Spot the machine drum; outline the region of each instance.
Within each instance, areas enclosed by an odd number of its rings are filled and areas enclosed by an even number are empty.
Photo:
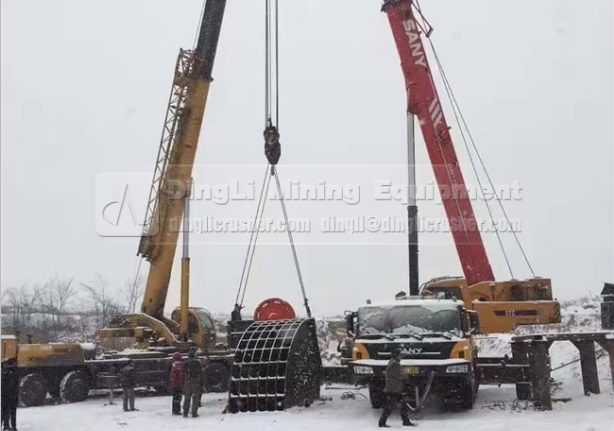
[[[250,325],[242,336],[236,349],[230,382],[228,411],[232,413],[283,410],[296,406],[309,406],[320,397],[320,385],[322,365],[317,338],[316,323],[313,318],[301,319],[257,321]]]

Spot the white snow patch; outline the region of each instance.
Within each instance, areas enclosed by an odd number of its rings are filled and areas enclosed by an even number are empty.
[[[381,411],[370,407],[367,390],[358,390],[355,399],[341,399],[341,395],[349,389],[336,390],[323,388],[320,394],[324,397],[332,397],[332,400],[316,403],[309,408],[292,408],[287,411],[228,414],[221,413],[228,399],[222,394],[207,394],[203,396],[203,407],[199,410],[200,418],[185,418],[171,416],[171,397],[148,397],[136,399],[137,412],[122,412],[121,399],[115,399],[115,405],[109,405],[106,398],[92,399],[82,403],[19,409],[17,426],[20,431],[48,430],[53,431],[105,431],[109,430],[142,431],[172,430],[281,431],[342,431],[349,429],[356,431],[371,431],[377,428],[377,422]],[[555,403],[553,412],[539,412],[529,409],[518,412],[510,409],[515,396],[513,387],[487,387],[480,389],[474,410],[465,412],[447,413],[425,412],[423,419],[417,419],[418,429],[432,430],[517,431],[537,430],[576,431],[611,431],[614,418],[614,410],[611,396],[607,394],[589,397],[579,396],[570,403]],[[400,418],[394,413],[388,423],[394,428],[401,428]],[[498,407],[491,408],[495,402],[505,406],[505,411]]]

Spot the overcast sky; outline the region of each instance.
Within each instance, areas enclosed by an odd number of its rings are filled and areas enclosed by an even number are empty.
[[[132,174],[149,181],[153,169],[178,48],[192,48],[203,0],[163,1],[3,0],[2,5],[1,85],[2,195],[2,287],[43,282],[55,274],[87,281],[96,270],[112,284],[120,284],[136,272],[138,238],[102,238],[97,230],[101,194],[96,179],[109,173]],[[521,184],[521,198],[504,202],[507,215],[521,222],[519,239],[537,276],[552,277],[555,295],[560,299],[598,293],[604,281],[614,281],[613,80],[612,1],[604,0],[489,1],[421,0],[422,10],[435,30],[431,37],[494,184]],[[405,234],[332,235],[321,232],[320,219],[331,216],[406,216],[404,202],[373,200],[376,181],[406,182],[406,140],[405,95],[399,59],[386,17],[376,0],[280,1],[281,180],[360,186],[360,203],[290,200],[286,204],[290,218],[309,218],[312,232],[295,235],[302,272],[314,314],[338,314],[370,299],[386,299],[407,286],[407,251]],[[264,35],[263,0],[228,0],[193,179],[201,185],[255,182],[256,198],[260,190],[265,160],[263,152]],[[250,233],[194,233],[191,238],[192,277],[191,303],[218,312],[232,309]],[[248,285],[246,311],[267,297],[284,297],[302,312],[299,287],[286,234],[263,234]],[[421,232],[421,281],[440,275],[462,275],[450,232]],[[255,214],[257,201],[232,201],[225,205],[201,199],[192,204],[193,217],[249,217]],[[511,277],[494,233],[483,234],[497,280]],[[532,276],[510,233],[502,235],[516,279]],[[468,184],[477,184],[449,105],[446,113]],[[419,133],[417,147],[419,184],[432,184],[433,174]],[[436,219],[446,216],[436,198],[420,201],[420,215]],[[178,306],[179,279],[174,271],[167,308]],[[144,213],[147,189],[131,194],[137,213]],[[265,217],[281,217],[278,201],[269,201]],[[488,216],[483,199],[473,203],[477,216]]]

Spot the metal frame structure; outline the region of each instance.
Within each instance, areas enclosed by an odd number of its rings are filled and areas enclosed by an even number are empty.
[[[163,184],[169,162],[172,158],[172,149],[176,148],[175,143],[181,131],[182,118],[185,108],[189,79],[195,62],[194,51],[180,49],[175,68],[173,83],[171,90],[156,162],[143,227],[142,235],[137,254],[149,261],[155,260],[156,242],[152,242],[150,238],[158,233],[160,220],[165,218],[158,215],[160,195],[163,190]]]

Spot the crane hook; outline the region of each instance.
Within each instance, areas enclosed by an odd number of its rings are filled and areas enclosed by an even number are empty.
[[[281,146],[279,140],[280,136],[277,129],[272,123],[271,119],[268,119],[268,126],[264,129],[265,149],[265,155],[270,164],[274,167],[278,162],[280,158],[281,154]],[[274,172],[272,168],[272,174]]]

